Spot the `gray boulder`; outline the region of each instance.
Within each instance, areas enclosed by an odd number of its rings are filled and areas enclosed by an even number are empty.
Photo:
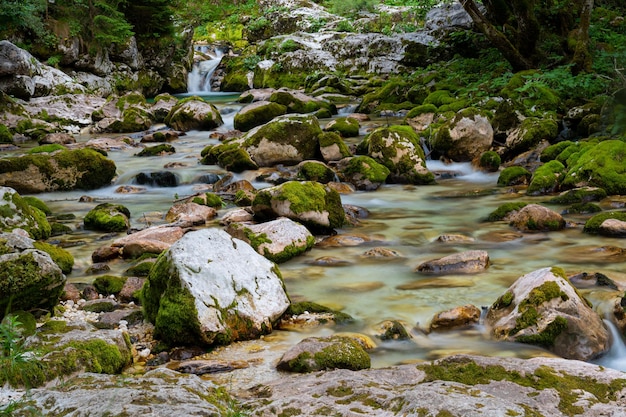
[[[0,240],[0,291],[0,318],[8,312],[22,310],[27,311],[39,309],[50,310],[57,304],[67,279],[59,267],[48,254],[42,251],[35,249],[33,240],[15,233],[0,233]]]
[[[543,268],[520,277],[490,308],[486,318],[486,323],[493,337],[502,340],[509,340],[541,346],[565,358],[583,360],[590,360],[607,351],[609,347],[609,334],[600,317],[580,295],[568,280],[562,270],[555,268]]]
[[[205,101],[199,97],[191,97],[182,100],[175,105],[167,116],[164,121],[166,124],[174,129],[182,131],[197,130],[210,130],[222,125],[223,123],[221,116],[217,108],[213,105]]]
[[[315,243],[315,239],[308,229],[295,221],[283,217],[278,219],[264,223],[258,224],[253,224],[231,223],[227,229],[229,234],[248,243],[260,254],[272,261],[278,263],[284,262],[294,257],[303,253],[312,247]]]
[[[239,340],[256,338],[272,331],[274,325],[290,304],[280,273],[274,264],[260,255],[248,244],[217,229],[205,229],[188,233],[166,251],[152,268],[142,292],[144,311],[147,318],[155,324],[155,336],[169,344],[201,344],[205,345],[226,344]]]

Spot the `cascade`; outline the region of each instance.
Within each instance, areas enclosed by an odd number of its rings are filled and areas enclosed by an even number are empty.
[[[623,371],[626,371],[626,345],[616,325],[609,320],[604,319],[604,322],[610,332],[611,338],[611,346],[608,352],[601,357],[593,361],[592,362],[606,367]]]
[[[206,59],[194,62],[192,70],[188,76],[188,85],[187,92],[193,94],[205,94],[212,91],[211,84],[211,78],[215,70],[220,63],[224,53],[219,49],[215,48],[212,52],[205,46],[196,46],[196,54]]]

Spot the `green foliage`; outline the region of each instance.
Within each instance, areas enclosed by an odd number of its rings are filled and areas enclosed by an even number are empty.
[[[43,17],[45,14],[47,0],[0,0],[0,35],[7,35],[14,32],[30,33],[37,36],[42,36],[47,32],[43,23]]]
[[[329,10],[333,13],[338,15],[350,17],[354,17],[358,16],[361,12],[373,12],[375,7],[379,2],[376,0],[329,0]]]
[[[24,346],[25,337],[27,335],[23,324],[16,315],[7,315],[0,323],[0,385],[8,384],[14,386],[29,386],[32,384],[37,385],[38,381],[30,380],[30,373],[29,368],[39,365],[38,361],[34,360]],[[2,409],[0,409],[0,415],[2,415]]]

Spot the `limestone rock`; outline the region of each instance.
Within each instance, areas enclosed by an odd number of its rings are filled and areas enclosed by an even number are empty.
[[[451,255],[438,259],[421,263],[415,270],[416,272],[441,274],[460,273],[475,273],[485,270],[489,265],[489,256],[486,251],[472,250]]]
[[[239,340],[255,338],[270,331],[289,305],[283,282],[274,264],[260,255],[250,246],[241,240],[233,238],[223,231],[216,229],[204,229],[188,233],[163,254],[152,268],[142,292],[146,317],[155,324],[155,337],[171,344],[226,344]]]
[[[512,226],[521,231],[527,232],[530,231],[549,231],[560,230],[565,227],[565,221],[561,215],[543,206],[535,204],[529,204],[510,215],[509,219]]]
[[[609,334],[600,317],[578,293],[572,285],[558,269],[543,268],[520,277],[490,308],[486,318],[486,322],[494,338],[538,345],[550,350],[556,354],[568,359],[589,360],[605,352],[609,347]]]
[[[479,157],[484,152],[489,150],[493,142],[494,134],[493,129],[487,117],[481,114],[474,109],[465,109],[460,111],[447,123],[439,129],[431,143],[433,150],[440,152],[445,156],[457,162],[469,162]]]
[[[66,278],[59,267],[48,254],[42,251],[35,249],[33,240],[15,233],[0,233],[1,252],[0,259],[0,318],[8,312],[21,310],[28,311],[36,309],[51,310],[58,302],[66,282]]]
[[[481,310],[477,307],[473,305],[465,305],[441,312],[436,314],[433,318],[430,325],[430,331],[437,331],[462,327],[466,327],[471,325],[478,324],[481,314]]]
[[[417,184],[434,184],[434,175],[426,168],[424,152],[419,143],[419,139],[413,130],[407,126],[392,126],[377,129],[366,137],[357,148],[358,153],[367,155],[388,168],[390,172],[387,182]]]
[[[197,130],[210,130],[222,125],[223,123],[221,116],[217,108],[213,105],[204,101],[198,97],[190,97],[177,103],[172,109],[164,121],[168,125],[174,129],[182,131]]]
[[[277,365],[277,369],[286,371],[304,373],[332,369],[346,369],[355,370],[366,369],[371,366],[371,361],[369,356],[359,343],[350,338],[337,336],[322,338],[310,337],[303,340],[284,354]]]
[[[173,205],[168,211],[164,219],[169,222],[182,222],[186,224],[203,225],[208,221],[217,216],[217,210],[213,207],[208,206],[191,202],[189,203],[181,203]]]
[[[309,228],[314,230],[339,228],[345,223],[345,212],[341,204],[341,198],[337,192],[316,182],[304,182],[290,181],[280,185],[259,190],[253,201],[252,208],[256,218],[265,219],[271,219],[283,216],[301,223]]]
[[[232,236],[242,240],[249,244],[260,254],[272,261],[278,263],[284,262],[310,249],[315,244],[315,239],[308,229],[300,224],[285,217],[282,217],[275,220],[259,224],[247,224],[233,223],[227,228],[227,232]]]

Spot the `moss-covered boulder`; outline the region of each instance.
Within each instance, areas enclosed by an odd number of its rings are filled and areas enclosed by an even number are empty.
[[[345,143],[340,135],[334,132],[323,132],[318,136],[320,150],[322,158],[326,162],[342,160],[341,159],[352,155],[348,147]]]
[[[328,230],[342,227],[346,220],[345,212],[343,208],[339,194],[334,190],[317,182],[297,181],[290,181],[280,185],[263,189],[257,193],[252,203],[252,209],[256,217],[260,219],[272,219],[283,216],[303,224],[313,231]]]
[[[0,319],[7,313],[21,310],[28,311],[41,309],[51,310],[58,302],[66,281],[65,276],[59,267],[48,254],[35,248],[33,240],[14,233],[0,233]]]
[[[364,190],[369,191],[377,189],[385,182],[390,173],[389,169],[369,156],[362,155],[354,157],[345,158],[338,163],[337,168],[340,176],[343,181],[351,183],[359,190]]]
[[[278,117],[266,124],[252,130],[241,138],[243,146],[252,159],[259,167],[272,166],[279,164],[293,165],[308,159],[317,159],[319,152],[319,136],[322,132],[318,119],[314,116],[292,115]]]
[[[560,214],[543,206],[535,204],[528,204],[508,215],[508,218],[511,226],[521,231],[527,232],[540,231],[555,231],[565,228],[566,222]]]
[[[129,277],[123,277],[112,275],[103,275],[98,277],[94,280],[93,284],[100,294],[108,295],[113,294],[117,294],[121,292],[128,278]]]
[[[321,99],[309,96],[296,90],[280,89],[271,94],[269,101],[280,104],[287,107],[288,113],[300,113],[298,114],[312,113],[324,109],[329,110],[331,114],[337,113],[335,106]]]
[[[499,170],[501,162],[501,156],[494,151],[487,151],[482,153],[478,159],[478,167],[482,170],[488,172],[496,172]]]
[[[501,205],[495,210],[489,214],[486,220],[487,221],[491,222],[505,220],[509,220],[510,216],[524,207],[529,204],[526,202],[509,202]]]
[[[35,239],[47,239],[51,234],[51,227],[44,212],[37,208],[29,205],[27,201],[20,196],[14,189],[7,187],[0,187],[0,230],[7,232],[16,229],[22,229],[29,233],[30,236]]]
[[[37,193],[55,191],[64,191],[77,189],[92,190],[110,184],[116,173],[115,163],[93,149],[78,149],[76,150],[64,150],[51,154],[36,154],[0,159],[0,186],[7,186],[13,188],[20,193]]]
[[[74,258],[70,252],[66,250],[59,246],[50,244],[42,241],[35,241],[33,246],[37,249],[47,253],[52,259],[61,269],[64,274],[70,274],[73,268],[74,264]]]
[[[159,156],[172,154],[176,152],[174,146],[167,144],[161,144],[157,145],[151,146],[146,147],[135,155],[139,157],[144,157]]]
[[[227,170],[238,173],[247,170],[254,170],[258,169],[258,165],[252,159],[249,154],[242,146],[241,142],[237,140],[234,140],[211,146],[204,148],[201,154],[202,158],[200,162],[205,165],[211,165],[216,164]]]
[[[360,126],[358,120],[352,117],[340,117],[330,121],[324,128],[325,131],[335,132],[339,134],[344,138],[351,137],[355,137],[359,136],[359,132]]]
[[[360,344],[351,338],[340,336],[332,336],[323,338],[313,337],[307,338],[303,340],[284,354],[277,365],[277,369],[290,372],[305,373],[323,370],[342,369],[358,370],[371,368],[371,360],[368,354]]]
[[[119,232],[128,230],[130,227],[130,213],[128,209],[122,205],[109,203],[103,203],[98,205],[88,212],[84,219],[84,225],[86,229],[108,232]]]
[[[322,162],[318,161],[305,161],[297,165],[298,170],[297,177],[302,180],[310,181],[314,181],[325,184],[336,180],[336,175],[335,171]]]
[[[614,219],[622,222],[626,221],[626,211],[610,211],[608,212],[603,212],[595,215],[588,219],[584,226],[583,231],[587,233],[597,234],[600,233],[602,224],[607,220]]]
[[[509,134],[505,142],[507,150],[507,154],[515,155],[529,150],[543,140],[552,141],[557,137],[558,131],[558,125],[555,119],[549,117],[543,118],[530,117],[523,120],[520,125]]]
[[[175,105],[167,116],[164,121],[166,124],[174,129],[182,131],[197,130],[210,130],[222,125],[223,123],[219,110],[213,105],[196,96],[193,96],[180,101]]]
[[[482,113],[475,108],[467,108],[456,113],[455,116],[443,124],[432,137],[429,143],[433,151],[446,157],[458,162],[471,161],[478,158],[484,152],[489,150],[493,142],[494,134],[493,129],[486,115]]]
[[[519,166],[510,166],[502,170],[498,178],[497,183],[498,186],[508,186],[527,185],[532,177],[532,175],[526,168]]]
[[[489,309],[486,319],[486,323],[493,337],[499,340],[507,340],[541,346],[565,358],[581,360],[589,360],[605,352],[609,347],[609,334],[600,317],[581,296],[567,279],[563,270],[556,268],[544,268],[532,272],[519,278]]]
[[[411,127],[396,125],[377,129],[364,138],[357,148],[357,153],[367,155],[388,168],[390,172],[387,182],[418,184],[434,184],[434,176],[427,168],[425,162],[425,156],[418,137]]]
[[[253,128],[264,124],[276,117],[287,113],[287,107],[281,104],[267,101],[256,101],[242,108],[234,117],[234,128],[243,132],[247,132]]]
[[[219,229],[205,229],[187,233],[167,251],[160,256],[151,270],[141,295],[145,317],[155,324],[155,337],[170,345],[204,345],[227,344],[237,340],[252,339],[271,332],[275,323],[289,306],[289,302],[280,273],[274,264],[257,253],[251,246]]]
[[[589,186],[602,188],[610,195],[626,195],[626,142],[618,140],[608,140],[599,143],[585,152],[578,158],[576,162],[568,166],[568,170],[562,182],[563,187],[571,188],[585,186]]]
[[[549,200],[548,203],[555,204],[563,204],[586,203],[603,200],[607,195],[606,191],[600,188],[594,187],[582,187],[565,191],[559,195]]]
[[[42,385],[46,382],[60,379],[64,380],[73,375],[86,372],[108,374],[119,374],[125,368],[132,363],[132,356],[130,339],[127,334],[118,330],[107,330],[99,329],[91,324],[77,320],[70,322],[58,319],[53,319],[40,326],[34,335],[28,338],[24,347],[27,350],[37,352],[37,360],[26,361],[0,377],[0,384],[5,382],[2,378],[6,375],[8,382],[12,385],[19,386],[34,387]]]
[[[307,228],[292,220],[283,217],[275,220],[259,224],[231,223],[227,229],[229,234],[246,242],[252,246],[257,252],[273,262],[279,263],[284,262],[309,250],[315,244],[315,237],[309,232]]]
[[[556,192],[559,187],[560,180],[566,170],[563,164],[556,160],[552,160],[537,168],[533,174],[529,185],[527,189],[527,194],[532,195],[542,195]]]

